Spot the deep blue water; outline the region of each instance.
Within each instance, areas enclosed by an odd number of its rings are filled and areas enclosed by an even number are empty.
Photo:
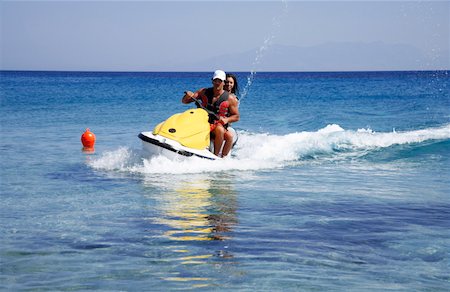
[[[203,289],[358,291],[447,291],[450,283],[450,97],[448,72],[359,72],[305,73],[291,72],[237,73],[241,87],[240,104],[241,120],[234,124],[240,138],[231,158],[225,161],[170,161],[161,157],[150,158],[143,155],[137,134],[154,126],[172,114],[190,108],[180,102],[183,92],[210,85],[210,72],[109,73],[99,72],[4,72],[0,74],[1,96],[1,203],[0,290],[148,290]],[[97,138],[95,153],[81,152],[80,136],[88,126]]]

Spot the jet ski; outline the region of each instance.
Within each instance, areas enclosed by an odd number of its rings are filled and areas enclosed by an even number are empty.
[[[198,157],[213,160],[222,159],[221,157],[214,155],[213,151],[214,147],[213,142],[210,137],[210,122],[220,119],[216,114],[203,107],[196,99],[195,102],[199,108],[189,109],[182,113],[178,113],[173,115],[166,120],[160,123],[154,128],[152,132],[141,132],[138,136],[142,141],[144,151],[147,155],[152,156],[163,155],[171,159],[182,157]],[[233,147],[236,143],[238,138],[236,131],[232,128],[228,126],[228,131],[233,131]]]

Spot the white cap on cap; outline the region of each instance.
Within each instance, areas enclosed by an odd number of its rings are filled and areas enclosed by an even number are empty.
[[[216,70],[213,75],[212,80],[217,79],[221,79],[219,80],[225,81],[226,77],[226,75],[224,71],[220,70]]]

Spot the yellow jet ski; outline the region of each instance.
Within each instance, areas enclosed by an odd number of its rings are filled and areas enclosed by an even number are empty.
[[[215,114],[204,108],[189,109],[182,113],[178,113],[173,115],[166,120],[157,125],[152,132],[141,132],[138,136],[142,141],[144,151],[151,156],[163,155],[171,159],[182,156],[187,157],[197,157],[214,160],[222,158],[213,154],[213,144],[210,138],[210,117],[217,118]],[[233,147],[237,141],[237,134],[235,130],[228,126],[228,131],[233,131]],[[199,105],[198,101],[195,102]]]

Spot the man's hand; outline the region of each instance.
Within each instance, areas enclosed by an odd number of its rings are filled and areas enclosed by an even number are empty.
[[[193,101],[194,93],[191,91],[185,91],[182,100],[183,103],[189,103]]]
[[[220,117],[218,122],[222,124],[223,125],[229,124],[228,123],[228,118],[226,117],[222,117],[222,116]]]

